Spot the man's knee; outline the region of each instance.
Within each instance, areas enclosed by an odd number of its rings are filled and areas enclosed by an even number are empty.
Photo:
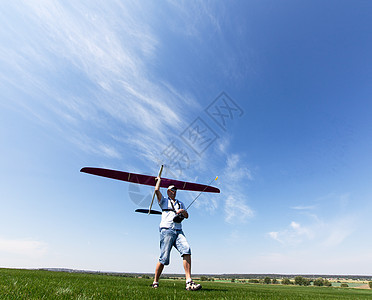
[[[164,266],[167,265],[169,265],[170,261],[170,258],[168,257],[160,257],[159,259],[159,263]]]

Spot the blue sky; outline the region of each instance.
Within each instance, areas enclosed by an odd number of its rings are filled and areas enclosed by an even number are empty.
[[[55,267],[125,272],[153,272],[158,256],[158,217],[135,214],[134,209],[148,205],[153,189],[79,173],[81,167],[92,166],[156,175],[161,164],[165,164],[164,176],[207,184],[218,174],[219,195],[203,194],[190,209],[190,218],[182,224],[193,250],[193,273],[371,274],[372,261],[371,222],[372,135],[371,102],[372,5],[370,1],[162,1],[82,1],[71,3],[63,1],[7,1],[0,10],[0,266],[22,268]],[[165,272],[183,272],[179,256],[175,251]],[[179,192],[178,197],[188,205],[197,194],[190,192]]]

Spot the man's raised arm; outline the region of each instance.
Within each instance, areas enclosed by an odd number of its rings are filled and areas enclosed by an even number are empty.
[[[160,188],[161,178],[159,176],[155,179],[157,180],[155,187],[155,193],[157,197],[159,204],[162,198],[162,193],[161,195]]]

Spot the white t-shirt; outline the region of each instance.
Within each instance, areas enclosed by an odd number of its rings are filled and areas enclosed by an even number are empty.
[[[170,228],[180,230],[182,230],[182,223],[177,223],[173,222],[173,218],[177,215],[176,214],[173,210],[172,212],[173,206],[172,208],[171,201],[172,201],[175,210],[177,211],[180,209],[185,209],[185,208],[184,204],[176,199],[175,202],[168,197],[167,198],[163,196],[159,203],[159,205],[162,210],[162,215],[160,224],[160,228]],[[169,208],[169,211],[165,211],[163,210],[168,210]]]

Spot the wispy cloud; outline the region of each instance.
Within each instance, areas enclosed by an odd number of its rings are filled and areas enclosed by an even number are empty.
[[[289,226],[285,229],[280,231],[273,231],[268,233],[269,237],[283,244],[290,245],[292,246],[301,243],[304,239],[309,240],[307,239],[311,239],[314,237],[314,233],[311,228],[302,226],[299,222],[292,221]]]
[[[110,145],[95,140],[81,133],[76,132],[75,134],[70,136],[66,138],[68,140],[85,152],[88,153],[96,155],[103,156],[114,159],[118,159],[122,158],[122,156],[118,150],[114,147]]]
[[[38,121],[51,124],[62,135],[73,141],[80,140],[77,144],[82,150],[116,158],[120,158],[117,147],[125,145],[133,147],[145,157],[152,156],[169,138],[171,132],[178,132],[183,125],[184,107],[196,104],[190,95],[185,96],[169,83],[155,79],[148,67],[156,61],[156,52],[161,41],[151,27],[151,9],[139,5],[135,2],[119,3],[78,2],[71,4],[46,1],[9,4],[9,17],[5,17],[0,35],[2,42],[0,47],[1,59],[6,70],[0,70],[0,77],[6,84],[4,89],[22,92],[26,97],[17,98],[12,105],[17,105],[21,109],[27,109]],[[127,128],[122,133],[123,138],[121,143],[112,139],[110,143],[99,141],[102,135],[115,135],[121,127]],[[93,150],[89,147],[91,139],[95,139],[94,144],[102,144]],[[88,131],[82,132],[86,127],[95,128],[94,134]],[[147,144],[143,144],[143,136],[146,136]],[[22,19],[23,23],[15,21]]]
[[[245,203],[244,199],[238,198],[235,193],[234,197],[229,195],[225,201],[225,221],[229,223],[243,223],[249,218],[253,217],[254,213],[252,209]]]
[[[339,245],[343,243],[356,229],[356,220],[355,216],[351,215],[347,215],[339,219],[324,224],[324,229],[327,233],[322,243],[326,247],[334,247]]]
[[[314,210],[316,207],[316,205],[313,205],[305,206],[300,205],[298,206],[291,207],[291,209],[298,210],[306,210],[304,211],[310,210]]]
[[[172,29],[179,34],[190,36],[199,39],[203,38],[202,32],[208,28],[210,34],[216,32],[220,32],[221,28],[220,22],[216,16],[213,12],[215,10],[213,2],[200,1],[200,2],[179,1],[169,0],[168,2],[171,6],[173,8],[173,12],[177,14],[177,23],[170,23]],[[224,9],[220,4],[219,9],[220,10]]]
[[[254,216],[254,212],[247,203],[248,196],[243,192],[246,188],[247,182],[253,180],[251,172],[244,162],[242,162],[240,156],[236,154],[232,154],[227,156],[226,166],[222,176],[224,182],[221,188],[223,191],[222,197],[224,197],[225,201],[224,212],[225,210],[225,221],[229,223],[244,223],[248,218],[252,218]]]
[[[298,205],[290,207],[296,215],[296,221],[291,221],[287,227],[272,231],[267,233],[267,236],[285,246],[294,247],[309,246],[314,247],[318,246],[330,248],[345,244],[346,240],[358,231],[359,223],[358,221],[362,213],[359,208],[353,206],[350,201],[351,195],[348,193],[335,193],[333,192],[314,199],[309,205]]]
[[[241,157],[237,154],[232,154],[227,157],[227,161],[226,168],[224,173],[229,177],[231,183],[238,182],[242,180],[249,181],[254,179],[250,170],[241,159]]]
[[[297,221],[292,221],[286,228],[276,231],[272,231],[267,234],[270,238],[282,244],[282,245],[291,247],[295,246],[308,245],[309,241],[315,245],[322,245],[322,247],[336,247],[343,243],[356,229],[355,220],[356,220],[354,215],[350,214],[351,215],[338,215],[329,219],[324,220],[315,215],[311,215],[311,222],[304,225]]]

